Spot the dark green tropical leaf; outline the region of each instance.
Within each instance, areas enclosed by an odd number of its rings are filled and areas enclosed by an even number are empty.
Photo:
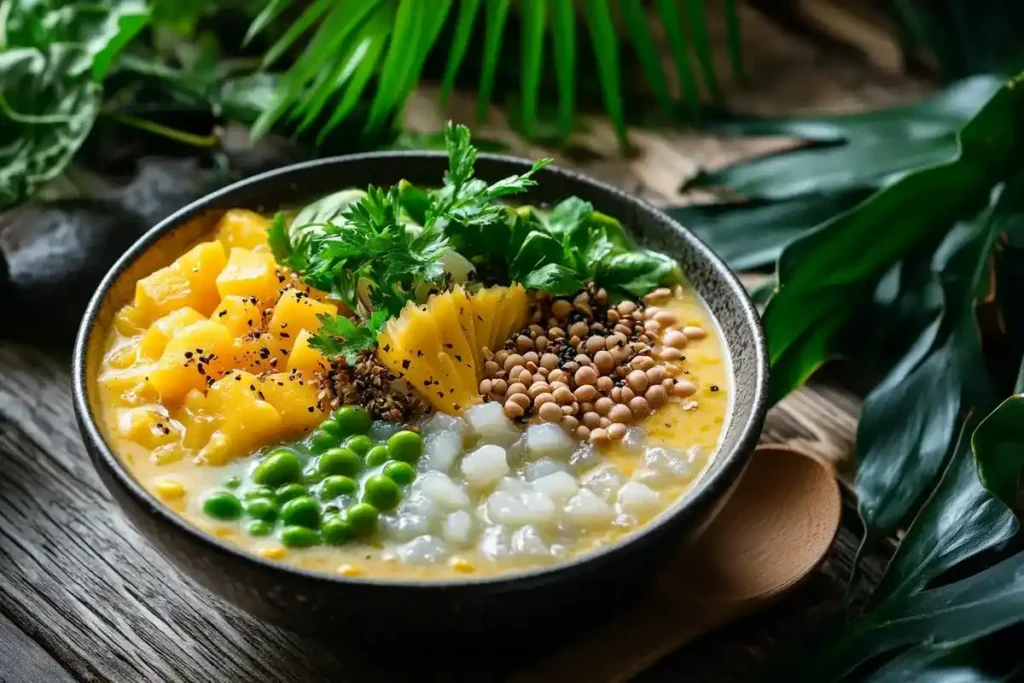
[[[706,88],[714,100],[718,101],[722,97],[714,67],[709,37],[707,31],[707,24],[705,8],[705,0],[686,0],[685,7],[687,24]]]
[[[683,96],[690,112],[691,118],[696,121],[700,119],[700,96],[695,77],[691,66],[687,43],[675,0],[657,0],[656,5],[660,15],[665,32],[669,42]]]
[[[267,4],[256,17],[249,27],[243,40],[243,46],[246,46],[269,25],[286,9],[291,5],[290,0],[270,0]]]
[[[977,457],[979,474],[982,483],[1006,505],[1011,506],[1015,502],[1024,455],[1024,396],[1018,394],[1007,399],[985,418],[974,433],[972,440],[972,445]]]
[[[666,114],[671,118],[676,113],[673,101],[656,43],[648,25],[647,13],[639,0],[621,0],[620,5],[625,26],[648,83]]]
[[[620,78],[619,51],[618,43],[608,4],[602,0],[586,0],[585,5],[586,18],[594,48],[600,82],[607,112],[618,137],[621,146],[625,149],[629,147],[627,136]]]
[[[900,141],[935,138],[954,133],[974,117],[1005,83],[1005,78],[989,75],[979,75],[954,83],[942,91],[917,103],[868,112],[827,117],[803,117],[780,119],[745,117],[712,118],[705,123],[711,129],[721,133],[736,136],[790,136],[821,143],[850,143],[877,144],[895,140]]]
[[[936,648],[923,643],[910,648],[864,679],[862,683],[906,683],[912,681],[916,683],[1000,683],[1011,679],[988,674],[978,666],[981,653],[976,652],[972,642],[965,645],[952,648]]]
[[[485,18],[484,51],[477,101],[476,117],[479,122],[485,119],[495,81],[497,65],[500,54],[504,28],[510,4],[509,0],[489,0],[485,5]]]
[[[748,270],[774,264],[785,245],[795,238],[828,219],[849,210],[869,195],[868,191],[852,191],[833,195],[809,195],[782,201],[736,204],[716,204],[667,208],[666,212],[696,234],[735,270]]]
[[[573,114],[575,106],[576,80],[576,18],[573,0],[552,0],[552,15],[553,45],[555,72],[558,89],[559,130],[563,138],[568,138],[573,129]],[[554,27],[558,27],[557,32]]]
[[[459,12],[454,33],[441,83],[440,96],[443,105],[450,96],[455,80],[471,39],[474,22],[479,10],[480,0],[462,0],[459,4]]]
[[[746,81],[746,76],[744,71],[740,24],[739,20],[736,0],[722,0],[727,31],[727,41],[730,60],[734,76],[737,81]]]
[[[379,85],[372,104],[367,125],[369,129],[377,128],[385,119],[402,97],[403,86],[407,82],[409,74],[414,68],[420,43],[424,39],[423,33],[429,29],[428,7],[425,2],[399,2],[393,31],[379,77]]]
[[[546,21],[545,3],[527,3],[521,5],[522,21],[522,59],[521,78],[523,132],[527,138],[532,138],[536,135],[537,121],[537,109],[540,92],[540,82]]]
[[[274,64],[295,42],[299,37],[307,31],[330,9],[336,0],[316,0],[305,9],[299,17],[273,45],[264,56],[263,63],[264,67],[268,67]]]
[[[835,146],[816,146],[785,153],[775,154],[732,165],[719,171],[700,173],[687,183],[686,189],[705,187],[727,187],[733,192],[745,197],[778,200],[810,193],[824,193],[881,187],[897,173],[951,161],[959,154],[956,135],[949,134],[942,137],[885,141],[874,144]]]

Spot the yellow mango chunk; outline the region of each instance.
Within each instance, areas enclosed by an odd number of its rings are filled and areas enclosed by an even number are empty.
[[[263,216],[253,211],[242,209],[231,209],[226,212],[216,225],[216,238],[229,253],[232,248],[238,247],[257,251],[270,249],[267,245],[267,231],[270,221]]]
[[[182,329],[169,341],[149,378],[149,382],[157,392],[165,405],[179,403],[191,389],[201,389],[207,386],[209,380],[216,380],[230,367],[233,356],[232,338],[230,332],[223,326],[207,320],[201,320]]]
[[[289,349],[277,336],[266,333],[251,333],[232,341],[231,362],[231,367],[254,373],[272,372],[284,369],[287,365]]]
[[[205,406],[210,412],[219,416],[219,423],[205,446],[200,449],[196,460],[202,463],[216,466],[229,462],[232,458],[246,454],[268,442],[279,437],[282,426],[281,416],[277,409],[263,398],[258,378],[251,373],[235,371],[210,385]]]
[[[337,307],[332,304],[318,301],[312,298],[304,292],[297,289],[289,289],[283,293],[276,304],[268,326],[269,331],[280,336],[283,342],[290,344],[289,340],[294,341],[301,330],[316,332],[321,325],[316,315],[328,315],[332,316],[337,314]]]
[[[150,364],[134,365],[123,370],[105,371],[98,377],[97,382],[100,389],[105,395],[104,402],[116,405],[137,405],[143,403],[154,403],[160,398],[149,382],[150,376],[155,370],[155,365]]]
[[[308,330],[304,329],[299,332],[298,336],[290,353],[287,366],[289,370],[296,370],[302,373],[306,378],[312,378],[316,375],[326,373],[330,368],[330,361],[318,350],[309,345],[309,340],[312,335]]]
[[[114,326],[118,333],[126,337],[135,336],[145,331],[147,322],[144,316],[133,305],[126,305],[119,310],[114,319]]]
[[[224,298],[220,305],[210,318],[213,321],[226,327],[233,336],[240,337],[260,327],[262,318],[260,309],[254,297],[229,296]]]
[[[134,365],[139,360],[139,349],[140,343],[137,341],[121,342],[108,351],[104,358],[104,363],[112,368],[121,370],[126,369]]]
[[[169,266],[158,270],[136,283],[134,307],[145,320],[153,320],[184,307],[192,307],[207,317],[213,311],[219,300],[215,284],[216,279],[226,263],[224,251],[219,242],[207,242],[196,246]]]
[[[266,401],[275,407],[281,416],[282,437],[290,438],[311,431],[327,417],[326,413],[320,409],[318,396],[319,392],[318,383],[304,378],[302,374],[282,373],[270,374],[262,379],[259,386]]]
[[[181,437],[182,429],[181,425],[172,420],[162,407],[140,406],[121,411],[118,416],[116,429],[119,435],[148,449],[153,450],[161,446],[178,441]]]
[[[277,265],[272,255],[268,253],[260,253],[236,247],[231,250],[226,266],[216,279],[216,287],[222,299],[229,296],[255,297],[262,303],[271,303],[277,299],[278,290],[282,284],[277,273]]]
[[[194,323],[206,319],[203,315],[191,307],[185,307],[170,313],[155,321],[144,334],[139,346],[139,351],[142,356],[151,359],[156,359],[160,357],[169,341],[177,332]]]
[[[197,451],[206,444],[219,423],[219,417],[211,412],[207,406],[207,398],[204,391],[197,389],[192,389],[186,396],[180,408],[175,414],[176,421],[182,425],[184,432],[182,442],[185,447]]]

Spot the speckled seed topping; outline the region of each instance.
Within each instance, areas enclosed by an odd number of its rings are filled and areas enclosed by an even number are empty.
[[[573,297],[552,298],[544,295],[533,301],[529,326],[511,335],[503,348],[495,352],[484,348],[485,364],[479,390],[485,400],[500,402],[509,418],[522,422],[534,418],[559,424],[577,437],[601,446],[622,438],[628,425],[640,421],[672,400],[688,398],[698,391],[695,383],[680,377],[687,342],[708,336],[702,328],[681,325],[674,313],[656,306],[679,293],[666,288],[655,289],[642,302],[626,301],[610,306],[607,292],[592,285]]]

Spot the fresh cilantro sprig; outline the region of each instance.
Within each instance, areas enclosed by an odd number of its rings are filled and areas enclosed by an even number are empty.
[[[388,312],[382,309],[374,312],[364,324],[358,325],[350,319],[342,315],[333,316],[321,314],[317,316],[321,324],[319,331],[309,339],[310,345],[319,350],[328,357],[343,357],[349,365],[354,365],[360,352],[374,348],[377,344],[377,337],[390,317]]]

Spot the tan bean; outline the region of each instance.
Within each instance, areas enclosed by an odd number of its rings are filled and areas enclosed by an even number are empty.
[[[670,378],[666,378],[661,382],[661,386],[669,393],[673,392],[675,381]]]
[[[560,404],[564,405],[572,403],[574,396],[573,392],[568,389],[568,387],[562,386],[553,390],[552,393],[556,401]]]
[[[673,329],[665,332],[661,340],[663,345],[669,347],[679,349],[683,349],[686,345],[688,340],[686,335],[682,332]]]
[[[594,368],[588,366],[586,367],[581,367],[575,372],[574,377],[577,386],[590,385],[595,384],[597,377],[597,373]]]
[[[622,403],[622,395],[621,397],[622,387],[614,387],[609,393],[610,398],[616,403]]]
[[[599,427],[603,429],[607,429],[613,422],[607,417],[601,417],[600,420]]]
[[[484,365],[484,375],[488,377],[492,376],[499,371],[500,367],[496,362],[492,360],[487,360]]]
[[[692,381],[684,379],[676,380],[673,389],[674,395],[685,398],[695,394],[697,390],[697,386]]]
[[[607,393],[611,391],[614,386],[614,382],[611,377],[606,376],[602,376],[597,378],[596,386],[599,391],[603,393]]]
[[[649,380],[647,374],[643,371],[638,369],[632,371],[627,375],[626,380],[628,386],[635,394],[640,395],[645,392],[649,384]]]
[[[508,383],[503,379],[497,379],[492,381],[492,391],[501,395],[506,395],[508,387]]]
[[[616,363],[620,364],[628,360],[632,354],[632,350],[626,346],[620,346],[611,350],[611,353]]]
[[[661,311],[654,315],[653,319],[666,327],[674,325],[678,322],[677,316],[669,311]]]
[[[628,406],[634,417],[640,420],[650,414],[651,409],[646,399],[641,396],[637,396],[629,402]]]
[[[593,332],[600,332],[605,330],[605,326],[598,322],[594,322],[590,324],[589,329]]]
[[[526,394],[519,393],[512,395],[507,398],[507,403],[514,403],[522,407],[525,411],[531,404],[529,397]]]
[[[559,320],[563,320],[569,316],[572,310],[572,305],[567,301],[563,299],[558,299],[551,304],[551,313]]]
[[[579,420],[575,417],[571,415],[564,415],[561,421],[561,424],[563,428],[570,432],[575,432],[579,426]]]
[[[577,354],[573,360],[581,366],[588,366],[592,364],[591,358],[585,354]]]
[[[525,369],[523,365],[517,365],[508,372],[508,376],[513,379],[513,381],[517,380],[522,373],[524,369]]]
[[[621,403],[628,404],[636,395],[634,391],[628,387],[622,387],[620,395],[621,399]]]
[[[656,365],[645,372],[648,380],[648,384],[651,385],[660,384],[665,378],[666,374],[663,366],[659,365]]]
[[[628,300],[620,302],[617,307],[617,311],[622,315],[629,315],[637,310],[637,305],[633,302]]]
[[[614,369],[615,365],[615,360],[612,354],[606,350],[599,350],[594,356],[594,364],[600,373],[606,374]]]
[[[511,371],[514,367],[523,365],[524,361],[523,356],[517,353],[511,354],[506,357],[503,363],[503,368],[507,371]],[[500,357],[500,352],[496,358]]]
[[[612,398],[606,397],[600,397],[594,403],[595,411],[601,416],[607,415],[615,404]]]
[[[546,394],[552,394],[551,387],[546,382],[540,381],[542,382],[533,382],[528,389],[527,394],[536,402],[539,396]]]
[[[480,382],[479,389],[479,393],[485,395],[490,394],[492,390],[492,381],[488,379],[485,379]]]
[[[581,342],[581,338],[577,335],[572,335],[569,340],[569,345],[573,348],[578,348]]]
[[[607,416],[613,423],[618,423],[627,424],[632,422],[633,418],[632,410],[625,405],[620,404],[613,407]]]
[[[695,326],[685,326],[682,331],[685,336],[689,339],[696,340],[702,339],[707,336],[707,332],[703,328]]]
[[[620,333],[616,333],[605,339],[605,345],[608,350],[611,350],[626,344],[627,340],[626,336]]]
[[[575,411],[571,405],[565,405],[560,407],[563,415],[564,416],[574,415],[576,411]]]
[[[583,413],[582,421],[584,425],[590,428],[594,428],[599,426],[601,416],[596,413],[596,412],[591,411]]]
[[[578,401],[585,402],[590,402],[596,399],[598,395],[598,391],[595,386],[587,384],[588,385],[581,385],[572,393]]]
[[[526,394],[526,386],[520,382],[516,382],[509,385],[505,393],[506,396],[511,396],[515,394]]]
[[[525,335],[519,335],[516,339],[516,348],[521,352],[525,352],[534,348],[534,342],[529,336]]]
[[[624,424],[614,423],[609,426],[606,431],[613,440],[621,440],[624,436],[628,428]]]
[[[531,385],[533,381],[533,374],[529,370],[524,368],[521,372],[518,378],[520,383],[527,387]]]
[[[509,401],[504,404],[504,414],[510,419],[515,419],[522,416],[526,410],[517,403]]]
[[[576,371],[580,368],[580,364],[575,362],[576,361],[572,361],[563,365],[563,370],[571,376],[575,375]]]
[[[610,437],[605,429],[598,428],[591,431],[589,437],[589,441],[594,445],[600,447],[607,446],[610,442]]]
[[[582,337],[583,335],[587,334],[589,328],[587,324],[581,321],[577,321],[579,322],[574,323],[568,328],[568,332],[570,336]]]
[[[664,361],[673,361],[678,360],[682,357],[682,353],[679,348],[663,347],[659,354],[659,358]]]
[[[541,419],[547,422],[557,422],[561,420],[564,415],[558,405],[552,401],[541,405],[538,411],[538,414]]]
[[[648,333],[653,334],[658,333],[661,329],[661,325],[656,321],[650,320],[643,323],[644,330]]]
[[[494,356],[494,361],[503,366],[506,361],[511,354],[506,350],[498,350]],[[506,370],[509,368],[505,368]]]
[[[644,396],[651,409],[657,409],[664,405],[667,399],[667,395],[665,389],[659,384],[654,385],[649,387]]]
[[[548,330],[548,335],[553,339],[562,339],[566,337],[566,331],[559,327],[553,327]]]
[[[589,439],[591,431],[589,427],[583,426],[579,426],[576,430],[576,437],[581,440],[585,440]]]
[[[591,402],[582,402],[578,404],[582,412],[589,412],[594,410],[594,404]]]
[[[553,385],[557,382],[564,382],[569,378],[564,371],[560,369],[554,369],[548,374],[548,379]]]
[[[606,344],[605,338],[595,335],[587,339],[585,346],[588,352],[592,354],[604,348]]]
[[[535,377],[538,376],[545,379],[548,377],[549,371],[547,368],[542,367],[537,370]]]
[[[523,358],[526,363],[533,363],[535,364],[539,362],[539,355],[534,351],[529,351],[523,355]]]
[[[547,348],[549,341],[547,337],[543,335],[538,335],[534,343],[537,351],[540,352]]]
[[[614,326],[614,332],[627,336],[631,335],[633,331],[631,327],[621,323]]]
[[[646,295],[644,298],[645,303],[650,304],[656,303],[668,298],[673,294],[668,288],[657,288]]]
[[[655,363],[652,358],[646,355],[640,355],[635,357],[630,361],[630,365],[636,369],[643,370],[647,370],[654,367]]]
[[[606,319],[611,323],[617,323],[620,319],[620,314],[614,309],[609,309],[606,314]]]
[[[554,403],[555,399],[553,395],[547,392],[544,392],[537,395],[534,399],[534,407],[537,408],[547,403]]]

